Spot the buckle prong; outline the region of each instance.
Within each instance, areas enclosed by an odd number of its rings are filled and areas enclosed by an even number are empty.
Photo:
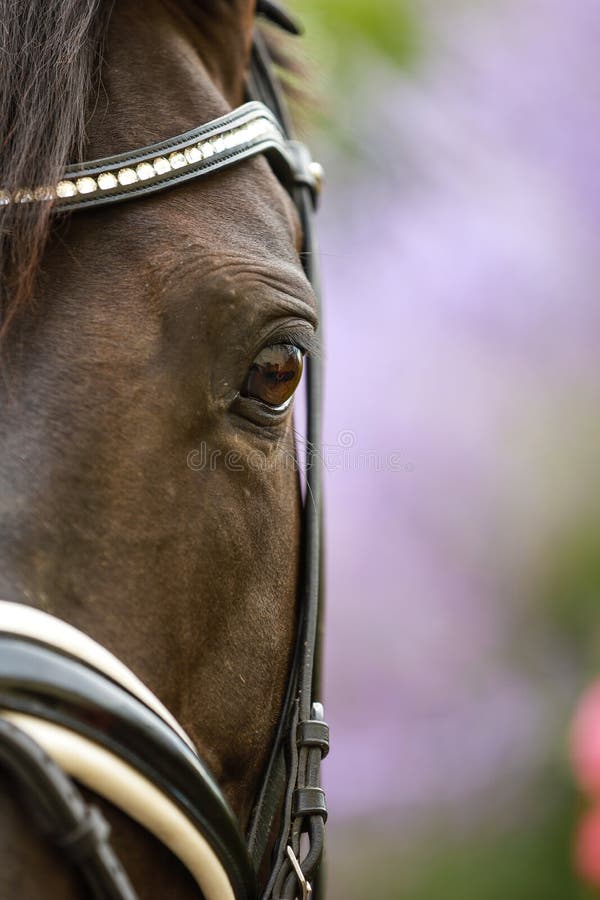
[[[293,867],[302,891],[302,900],[310,900],[313,892],[311,884],[307,880],[302,870],[298,860],[291,846],[287,845],[287,854]]]

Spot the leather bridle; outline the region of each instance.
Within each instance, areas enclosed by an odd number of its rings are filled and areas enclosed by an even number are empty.
[[[108,671],[97,661],[105,651],[80,634],[89,651],[80,655],[22,625],[7,625],[0,609],[0,762],[20,785],[35,818],[83,874],[92,898],[132,900],[137,896],[108,843],[108,829],[98,810],[85,804],[68,774],[53,756],[51,736],[66,734],[125,766],[165,799],[168,809],[192,826],[229,888],[213,888],[210,879],[201,880],[206,900],[279,900],[323,896],[318,874],[323,852],[327,809],[320,781],[320,762],[328,751],[329,737],[320,700],[319,658],[322,607],[321,486],[320,448],[321,366],[319,358],[307,358],[306,488],[303,509],[302,570],[297,638],[286,694],[267,766],[245,839],[220,789],[181,730],[154,697],[151,702],[133,676],[113,659]],[[322,173],[304,145],[294,140],[289,115],[274,74],[269,51],[258,29],[253,44],[247,103],[224,116],[174,138],[127,153],[69,167],[58,184],[0,194],[0,204],[53,201],[57,214],[132,200],[218,171],[263,153],[296,204],[303,230],[302,265],[319,301],[320,288],[313,222]],[[258,0],[256,13],[295,34],[298,27],[273,0]],[[259,894],[256,873],[269,870],[266,888]]]

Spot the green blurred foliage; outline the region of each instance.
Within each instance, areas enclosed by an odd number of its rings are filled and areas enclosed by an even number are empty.
[[[353,133],[353,104],[361,98],[368,103],[369,93],[378,73],[395,76],[417,65],[423,50],[422,11],[419,12],[417,0],[371,0],[367,3],[356,0],[289,0],[287,6],[304,28],[302,41],[290,41],[290,50],[293,57],[299,57],[305,75],[299,79],[284,72],[284,79],[301,101],[293,112],[302,133],[307,125],[322,132],[326,140],[344,160],[362,164],[363,158],[360,142]]]
[[[404,900],[429,900],[442,897],[446,900],[465,900],[471,898],[490,900],[586,900],[590,896],[574,875],[570,858],[574,820],[574,799],[572,787],[555,781],[546,785],[549,807],[539,819],[512,822],[509,827],[493,829],[489,827],[479,830],[475,839],[473,834],[458,840],[447,831],[429,840],[429,854],[413,855],[407,877],[407,886],[395,895]],[[437,847],[437,853],[431,854],[431,847]]]
[[[570,858],[574,826],[578,809],[578,801],[566,772],[555,769],[546,772],[534,792],[542,798],[542,810],[536,815],[529,812],[503,825],[489,823],[460,831],[442,820],[437,827],[430,827],[412,841],[394,842],[392,829],[377,831],[377,823],[369,830],[357,830],[344,836],[346,865],[336,873],[336,884],[330,884],[332,900],[364,900],[369,897],[378,900],[592,900],[597,896],[580,883],[574,874]]]
[[[547,784],[553,802],[539,819],[512,823],[503,829],[487,827],[458,837],[452,829],[443,826],[422,836],[419,842],[394,846],[389,836],[380,835],[374,844],[373,833],[346,837],[346,853],[351,849],[342,867],[338,864],[335,884],[331,884],[332,900],[364,900],[367,896],[383,900],[593,900],[598,896],[580,883],[573,871],[570,856],[574,818],[573,791],[563,784]]]
[[[329,69],[347,76],[350,70],[361,69],[364,64],[375,57],[395,65],[403,66],[415,61],[420,45],[420,35],[418,9],[414,0],[372,0],[366,3],[361,0],[294,0],[290,5],[306,27],[306,39],[312,55]]]
[[[536,593],[538,601],[537,615],[543,614],[555,635],[563,644],[568,645],[578,660],[579,666],[588,677],[598,675],[600,664],[600,629],[598,623],[598,612],[600,608],[600,524],[596,521],[590,522],[583,520],[561,539],[543,573]]]

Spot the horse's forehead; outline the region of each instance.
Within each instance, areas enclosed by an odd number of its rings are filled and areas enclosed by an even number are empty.
[[[223,172],[189,184],[170,196],[163,196],[154,206],[156,222],[161,228],[161,222],[172,239],[169,246],[175,256],[185,253],[188,246],[194,246],[206,255],[234,254],[268,260],[275,266],[278,261],[293,262],[300,268],[297,251],[301,241],[300,223],[294,205],[273,174],[264,158],[246,160]]]
[[[191,278],[197,288],[223,268],[228,281],[238,272],[243,281],[245,272],[256,270],[280,279],[307,283],[298,254],[301,236],[297,213],[289,196],[280,185],[263,158],[244,161],[222,173],[208,176],[151,197],[108,209],[101,227],[113,247],[127,248],[130,261],[156,277],[166,286],[171,281],[183,282]]]
[[[140,0],[122,0],[112,12],[101,74],[101,87],[94,109],[87,126],[87,158],[109,156],[166,139],[226,113],[231,104],[222,94],[210,74],[197,41],[196,26],[179,12],[176,4],[171,7],[157,0],[144,0],[144,15],[140,15]]]

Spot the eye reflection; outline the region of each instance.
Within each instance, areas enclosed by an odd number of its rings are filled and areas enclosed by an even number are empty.
[[[264,348],[255,359],[251,367],[242,392],[243,396],[257,399],[274,408],[282,406],[290,400],[301,378],[303,367],[303,353],[297,346],[289,344],[274,344]]]

